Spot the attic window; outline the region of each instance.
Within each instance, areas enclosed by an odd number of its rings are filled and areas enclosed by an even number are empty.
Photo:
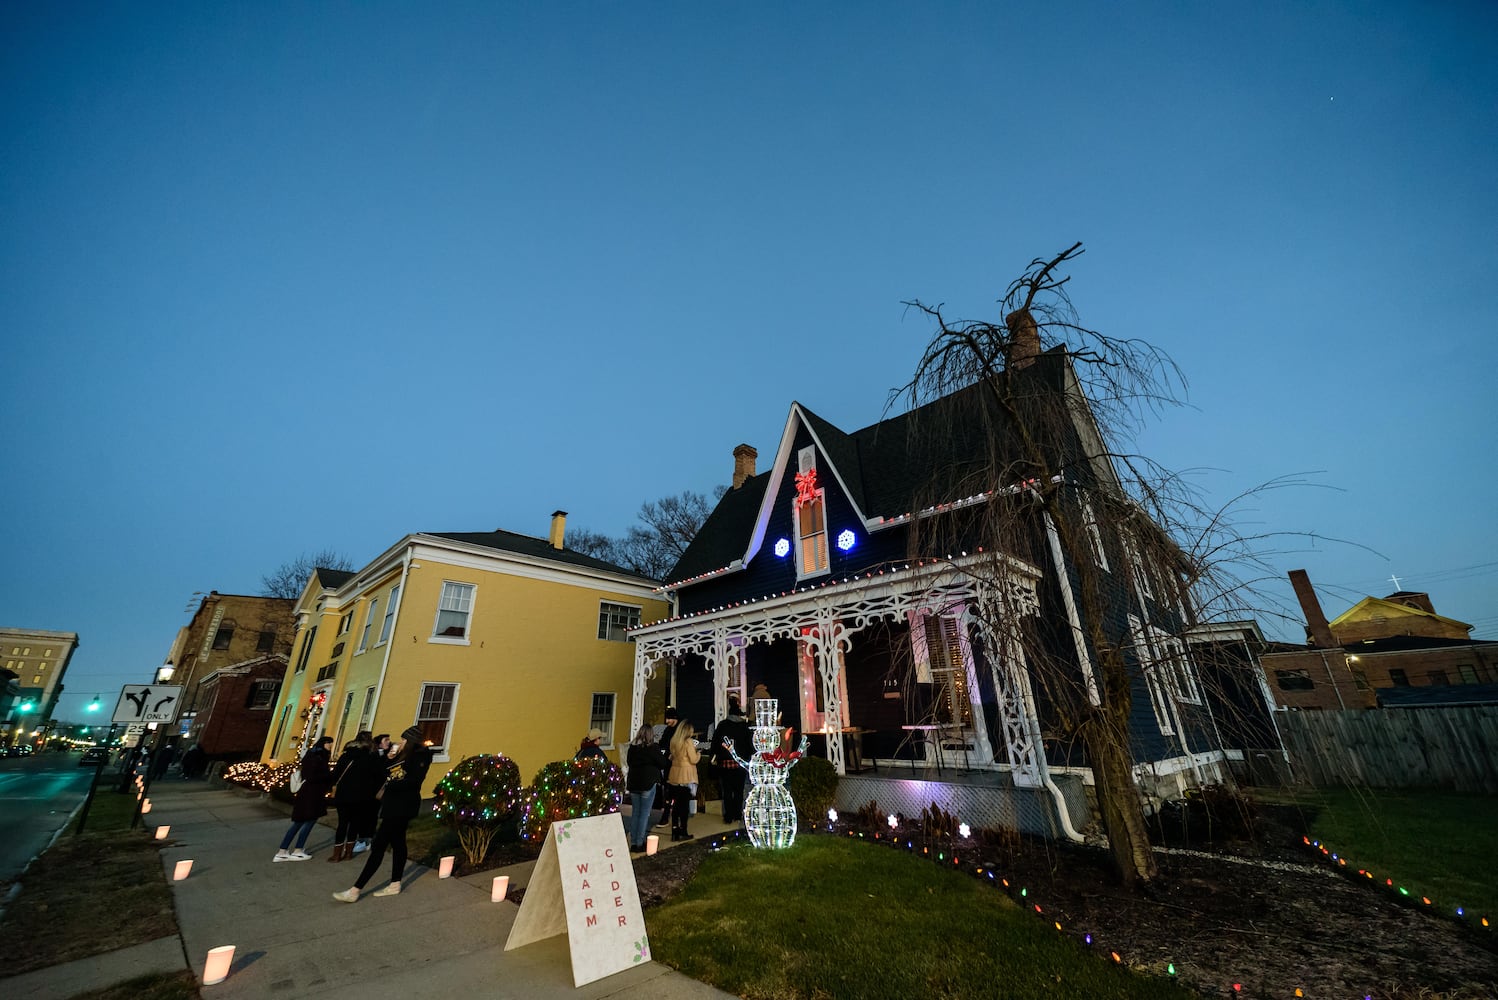
[[[829,572],[828,536],[826,523],[825,492],[817,483],[814,449],[802,450],[801,461],[803,469],[796,477],[796,497],[794,503],[796,530],[798,579]]]

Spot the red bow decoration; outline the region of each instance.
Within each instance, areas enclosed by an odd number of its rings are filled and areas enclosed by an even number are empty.
[[[778,748],[771,752],[762,754],[760,759],[778,769],[783,769],[801,758],[803,753],[796,751],[786,752]]]

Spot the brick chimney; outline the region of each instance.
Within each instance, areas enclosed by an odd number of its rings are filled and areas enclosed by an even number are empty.
[[[1006,365],[1008,370],[1019,370],[1029,366],[1041,352],[1041,343],[1036,322],[1028,309],[1020,309],[1007,315],[1004,321],[1011,337],[1006,352]]]
[[[756,475],[757,449],[747,444],[741,444],[733,449],[734,467],[732,486],[735,490],[742,486],[744,482]]]
[[[567,512],[559,510],[552,512],[549,535],[549,543],[552,548],[561,550],[564,546],[565,527]]]
[[[1307,573],[1302,569],[1289,571],[1289,578],[1306,618],[1307,624],[1307,633],[1312,645],[1321,648],[1331,648],[1339,645],[1330,630],[1328,622],[1320,605]]]

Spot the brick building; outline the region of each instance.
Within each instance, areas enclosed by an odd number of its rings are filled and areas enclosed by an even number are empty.
[[[197,688],[196,709],[187,738],[187,744],[198,742],[210,758],[223,760],[252,759],[258,755],[268,731],[288,661],[284,655],[272,655],[214,670],[202,679]]]
[[[1380,690],[1411,687],[1498,683],[1498,642],[1470,639],[1471,625],[1437,614],[1427,594],[1401,591],[1382,598],[1367,597],[1334,620],[1327,621],[1304,570],[1289,574],[1307,620],[1307,645],[1264,655],[1260,660],[1268,685],[1279,708],[1298,710],[1330,710],[1378,707]]]
[[[158,744],[175,738],[181,750],[198,741],[211,759],[247,759],[257,755],[267,733],[279,685],[288,660],[294,629],[291,599],[223,594],[213,591],[201,600],[190,623],[179,630],[166,662],[172,669],[170,683],[183,686],[183,711],[176,728],[157,737]],[[275,682],[275,689],[265,687],[267,679]],[[257,703],[268,696],[269,704]]]

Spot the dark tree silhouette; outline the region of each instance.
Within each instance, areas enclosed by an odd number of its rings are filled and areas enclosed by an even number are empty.
[[[262,578],[261,596],[296,599],[300,596],[314,570],[321,568],[343,571],[351,571],[355,568],[349,557],[330,549],[325,549],[314,553],[304,553],[292,560],[284,563]]]

